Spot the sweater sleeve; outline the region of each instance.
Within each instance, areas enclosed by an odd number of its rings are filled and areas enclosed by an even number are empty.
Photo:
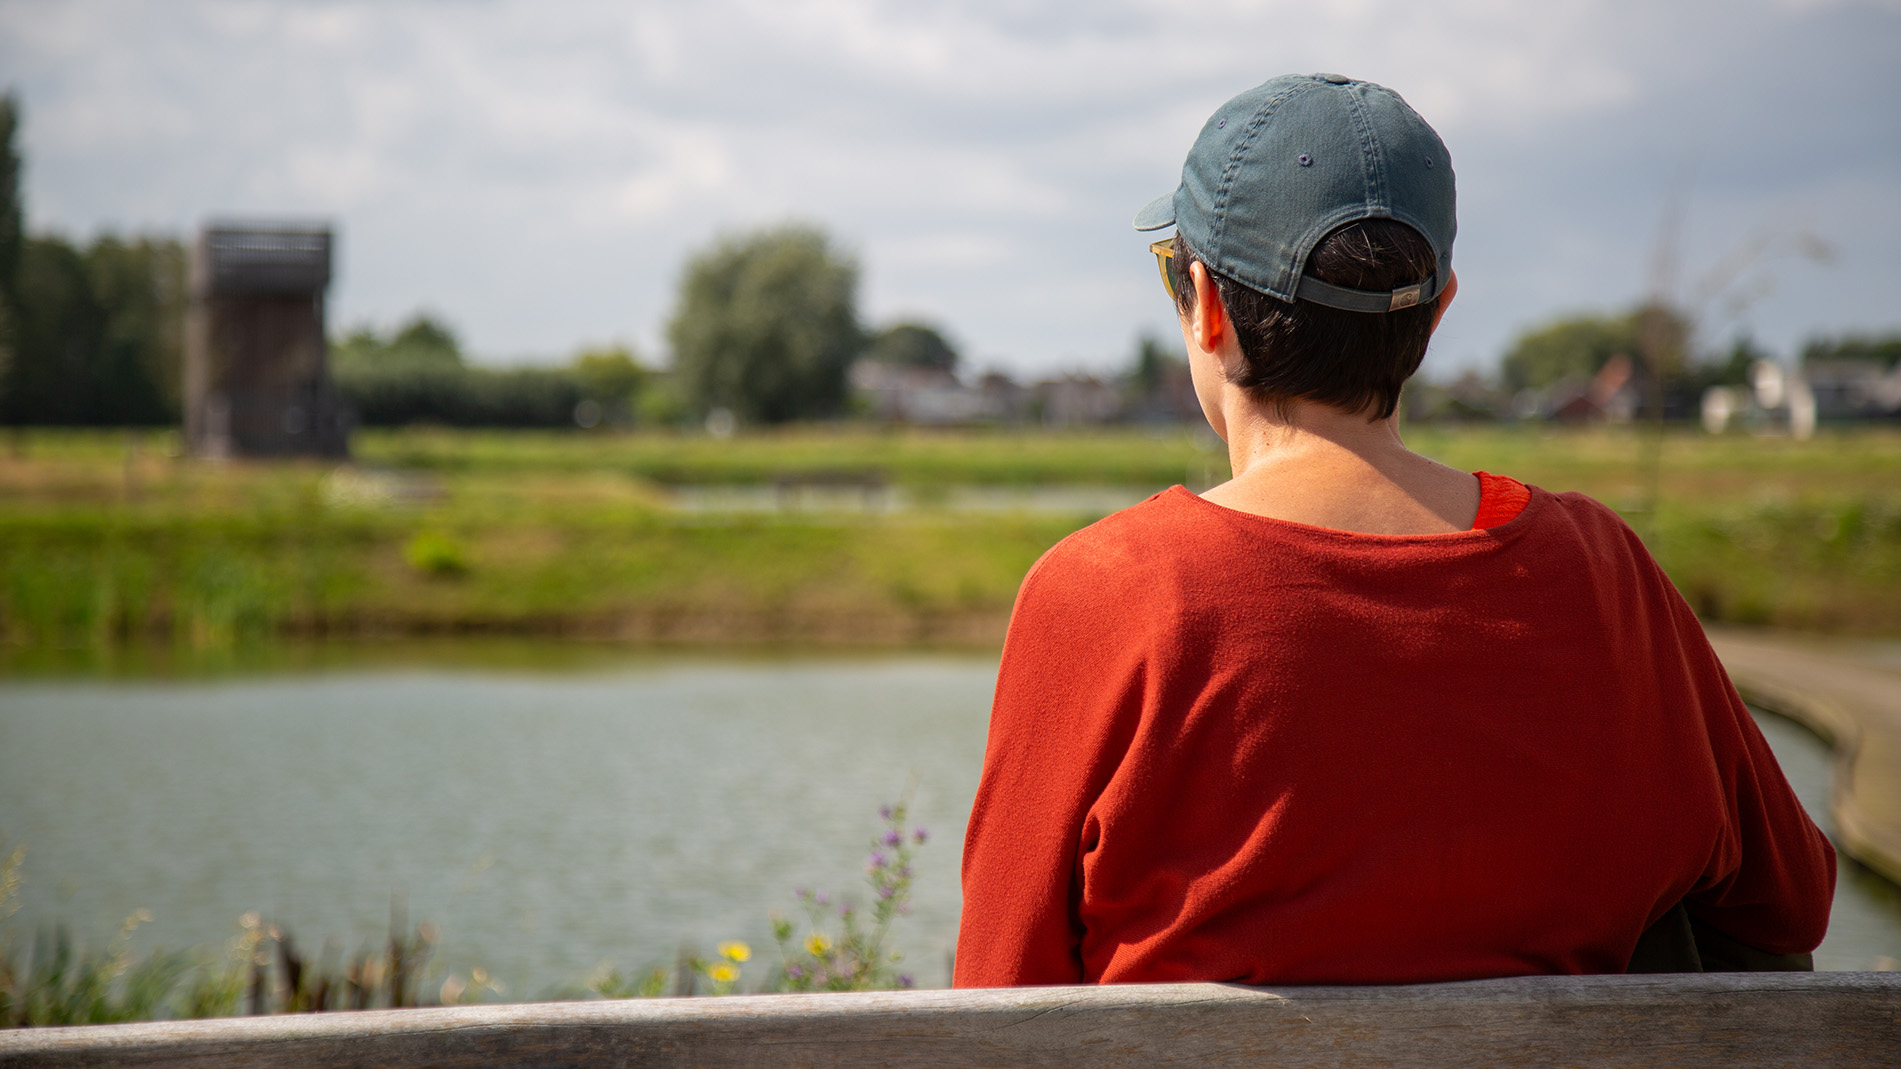
[[[1713,866],[1706,878],[1688,897],[1690,912],[1749,946],[1774,954],[1811,952],[1826,935],[1836,875],[1835,850],[1796,800],[1757,725],[1725,678],[1729,701],[1724,723],[1711,725],[1725,787],[1735,853],[1733,865]]]
[[[1793,954],[1812,951],[1826,935],[1836,876],[1835,850],[1796,798],[1764,736],[1735,689],[1687,605],[1677,598],[1674,605],[1679,629],[1701,691],[1708,696],[1704,715],[1727,810],[1727,832],[1704,874],[1685,901],[1692,914],[1747,945],[1772,954]]]
[[[983,769],[966,836],[962,871],[963,901],[954,972],[955,987],[990,987],[1083,983],[1080,865],[1096,831],[1090,812],[1126,748],[1140,706],[1139,657],[1126,636],[1118,643],[1107,642],[1114,608],[1099,586],[1060,561],[1061,545],[1035,566],[1020,589],[1001,660]]]

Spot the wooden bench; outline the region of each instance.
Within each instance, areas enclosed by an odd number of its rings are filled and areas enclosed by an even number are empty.
[[[1901,1066],[1901,973],[1778,973],[1524,978],[1415,986],[1255,988],[1200,984],[760,996],[496,1005],[0,1031],[0,1066],[138,1065],[163,1067],[532,1066],[779,1067],[849,1065],[905,1067],[1018,1066],[1120,1067],[1401,1065],[1468,1069],[1513,1065],[1664,1066]]]

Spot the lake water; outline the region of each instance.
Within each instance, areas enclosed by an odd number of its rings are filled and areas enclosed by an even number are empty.
[[[439,924],[441,969],[488,968],[515,998],[553,994],[609,962],[625,968],[670,962],[678,950],[739,937],[770,961],[767,911],[794,912],[796,886],[862,893],[862,867],[881,804],[911,792],[915,820],[933,833],[919,857],[916,908],[897,933],[920,984],[943,984],[956,925],[959,842],[981,759],[994,659],[954,656],[746,659],[670,657],[547,673],[515,668],[345,669],[222,681],[0,682],[0,840],[28,845],[20,928],[62,919],[98,941],[136,908],[155,915],[139,934],[146,944],[214,946],[233,934],[240,913],[258,909],[312,947],[328,940],[349,951],[385,931],[393,889],[403,893],[410,918]],[[1820,969],[1892,968],[1901,956],[1901,907],[1892,887],[1845,867],[1829,938],[1816,957]],[[1766,716],[1763,725],[1805,803],[1817,812],[1826,796],[1827,751],[1798,727]]]

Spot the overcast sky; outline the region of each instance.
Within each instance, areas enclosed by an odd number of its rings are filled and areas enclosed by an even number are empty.
[[[1647,291],[1669,191],[1683,192],[1677,289],[1687,298],[1739,248],[1768,243],[1755,276],[1729,288],[1749,301],[1704,300],[1704,337],[1718,342],[1743,329],[1782,352],[1814,333],[1901,328],[1901,3],[1863,0],[1347,0],[1340,2],[701,0],[694,2],[263,2],[0,0],[0,80],[21,98],[29,225],[83,238],[105,230],[187,232],[208,216],[319,216],[341,228],[332,325],[391,324],[420,307],[439,312],[481,360],[559,359],[583,343],[624,340],[657,363],[683,257],[724,231],[793,219],[821,224],[860,259],[866,319],[920,316],[943,325],[973,366],[1032,374],[1123,365],[1139,330],[1174,330],[1143,237],[1127,226],[1136,207],[1172,187],[1201,121],[1224,99],[1279,72],[1337,71],[1393,86],[1441,131],[1460,185],[1459,296],[1429,356],[1429,373],[1491,366],[1516,332],[1560,312],[1622,307]],[[1832,264],[1777,253],[1807,234],[1833,247]]]

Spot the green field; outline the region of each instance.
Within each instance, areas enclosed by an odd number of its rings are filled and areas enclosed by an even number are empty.
[[[287,637],[497,634],[556,635],[683,643],[995,644],[1023,571],[1053,542],[1096,516],[1088,511],[977,511],[955,507],[959,488],[1109,486],[1138,493],[1180,482],[1199,487],[1226,477],[1225,455],[1187,432],[931,433],[842,428],[750,435],[727,441],[680,435],[418,430],[359,434],[355,466],[195,462],[177,458],[175,434],[34,431],[0,442],[0,659],[53,649],[223,648]],[[1901,634],[1901,431],[1835,431],[1808,442],[1672,433],[1656,452],[1634,432],[1419,427],[1407,434],[1414,447],[1458,467],[1506,472],[1553,490],[1583,490],[1625,513],[1699,611],[1712,620],[1854,634]],[[897,494],[904,508],[769,510],[772,487]],[[739,491],[752,508],[680,508],[698,487]]]

